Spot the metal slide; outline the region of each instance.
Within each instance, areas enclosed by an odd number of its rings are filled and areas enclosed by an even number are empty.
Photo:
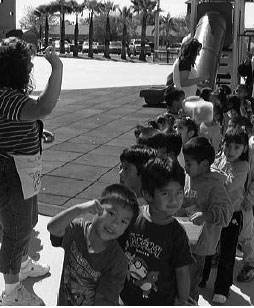
[[[199,76],[205,75],[205,76],[209,75],[210,82],[206,85],[209,87],[214,88],[217,70],[219,63],[220,57],[224,43],[226,30],[226,21],[224,17],[219,13],[215,11],[210,11],[200,18],[196,28],[195,37],[198,41],[202,43],[202,49],[199,55],[196,60],[197,71]]]

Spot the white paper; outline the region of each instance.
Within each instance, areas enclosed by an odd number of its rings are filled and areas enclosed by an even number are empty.
[[[183,226],[185,230],[191,244],[196,244],[199,238],[203,228],[203,225],[199,226],[194,224],[193,223],[190,219],[189,217],[175,217],[179,223]]]

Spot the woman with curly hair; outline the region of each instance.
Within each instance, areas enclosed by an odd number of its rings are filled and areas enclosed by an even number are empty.
[[[202,47],[202,45],[197,39],[193,38],[182,45],[179,56],[174,63],[173,68],[173,80],[175,87],[184,91],[186,96],[184,97],[195,96],[197,91],[197,84],[204,82],[207,78],[207,76],[198,76],[195,66],[195,62],[198,55]]]
[[[52,71],[45,89],[36,100],[29,96],[33,88],[30,76],[33,67],[32,58],[35,54],[35,50],[33,46],[20,39],[12,37],[0,41],[0,221],[2,225],[3,236],[0,254],[0,270],[3,274],[5,283],[5,289],[0,297],[0,306],[19,305],[35,306],[43,304],[42,300],[35,295],[28,292],[20,282],[29,277],[37,277],[42,276],[49,272],[49,266],[40,264],[28,257],[28,249],[32,231],[38,220],[37,196],[41,183],[40,179],[42,166],[41,148],[43,125],[41,120],[52,112],[57,102],[61,88],[63,64],[51,46],[45,50],[45,58],[50,63]]]

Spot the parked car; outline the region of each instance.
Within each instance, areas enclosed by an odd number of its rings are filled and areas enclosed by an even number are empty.
[[[89,49],[89,41],[85,41],[84,43],[83,41],[82,49],[82,53],[88,53]],[[99,44],[98,42],[93,42],[92,47],[93,53],[97,53],[96,54],[98,53],[98,49],[97,48]]]
[[[141,51],[141,40],[139,39],[132,39],[129,45],[130,49],[130,54],[133,54],[135,57],[135,55],[139,55]],[[151,54],[151,47],[146,41],[145,46],[145,55],[146,55],[150,56]]]
[[[116,54],[120,55],[121,54],[122,44],[120,41],[112,41],[111,43],[110,41],[109,50],[111,54]]]
[[[82,50],[83,41],[78,41],[78,52],[81,52]],[[72,41],[72,43],[70,45],[70,52],[73,52],[74,48],[74,41]]]
[[[181,48],[181,43],[174,43],[169,47],[168,46],[167,51],[171,54],[178,54]]]
[[[56,53],[57,52],[60,52],[60,40],[56,40],[53,42],[52,40],[52,44],[54,44],[55,48]],[[66,41],[64,42],[65,52],[70,53],[70,45],[68,41]]]

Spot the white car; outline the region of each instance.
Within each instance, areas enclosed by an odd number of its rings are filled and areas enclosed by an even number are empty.
[[[56,40],[53,42],[51,43],[54,44],[55,50],[55,51],[60,52],[60,40]],[[64,42],[65,52],[70,53],[70,45],[68,41],[66,41]]]
[[[140,54],[141,50],[141,40],[139,39],[132,39],[129,45],[130,50],[130,54],[133,54],[135,56]],[[147,43],[145,43],[145,55],[151,56],[151,46]]]

